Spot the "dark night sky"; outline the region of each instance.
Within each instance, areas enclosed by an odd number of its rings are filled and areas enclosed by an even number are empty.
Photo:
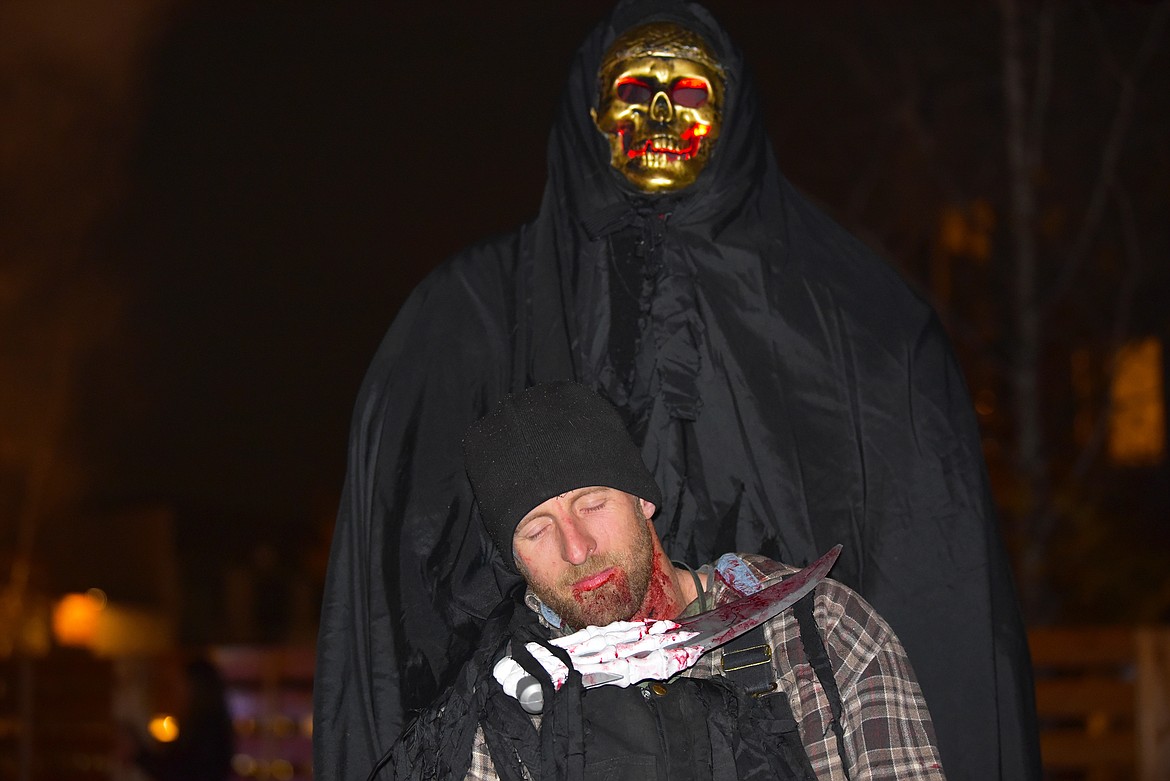
[[[149,78],[142,132],[133,152],[133,187],[129,205],[111,232],[110,266],[132,291],[130,368],[142,383],[145,406],[127,410],[102,433],[112,448],[109,494],[112,500],[152,497],[177,504],[186,523],[235,525],[245,515],[253,526],[300,525],[335,502],[342,480],[347,422],[365,366],[407,290],[441,258],[482,236],[514,226],[535,209],[542,183],[544,135],[569,48],[596,14],[577,10],[580,20],[546,12],[516,15],[507,34],[525,46],[509,48],[496,33],[502,23],[481,6],[468,15],[419,9],[406,16],[371,7],[341,11],[295,4],[235,6],[201,6],[178,22],[164,40]]]
[[[99,416],[91,439],[108,457],[107,503],[158,500],[178,508],[182,536],[197,544],[216,537],[244,544],[257,537],[296,538],[278,531],[290,525],[298,531],[332,511],[342,478],[349,414],[362,374],[394,312],[415,282],[442,258],[469,242],[515,226],[535,210],[543,180],[543,141],[569,53],[604,6],[577,6],[569,16],[534,3],[501,15],[480,6],[455,14],[417,3],[404,12],[369,6],[341,11],[296,4],[201,4],[182,16],[163,40],[148,78],[142,127],[132,155],[133,188],[126,208],[111,230],[109,268],[132,291],[128,330],[133,341],[98,407],[113,412]],[[142,391],[126,395],[124,371],[134,372]]]

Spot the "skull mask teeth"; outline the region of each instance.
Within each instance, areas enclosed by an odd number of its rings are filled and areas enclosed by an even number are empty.
[[[632,29],[615,40],[606,55],[599,70],[600,92],[598,107],[592,113],[596,126],[606,136],[611,148],[611,165],[637,188],[646,192],[675,191],[692,184],[706,165],[720,131],[724,84],[722,69],[701,37],[672,22],[655,22]]]

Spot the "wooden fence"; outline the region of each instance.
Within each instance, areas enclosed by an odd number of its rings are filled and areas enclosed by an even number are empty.
[[[1170,781],[1170,628],[1055,627],[1034,629],[1029,633],[1036,679],[1037,708],[1041,729],[1041,749],[1046,778],[1052,781]]]

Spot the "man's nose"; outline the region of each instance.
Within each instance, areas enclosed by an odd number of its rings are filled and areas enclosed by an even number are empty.
[[[577,519],[565,513],[561,519],[561,534],[562,556],[565,561],[574,565],[583,564],[596,547],[595,541],[586,529],[582,528]]]

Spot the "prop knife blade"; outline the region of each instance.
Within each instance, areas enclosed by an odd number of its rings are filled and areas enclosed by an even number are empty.
[[[842,545],[837,545],[811,564],[774,584],[727,604],[679,622],[678,630],[697,632],[697,636],[673,645],[698,645],[706,652],[726,643],[772,618],[794,604],[820,584],[835,563],[842,549]]]
[[[836,561],[842,549],[839,543],[813,563],[772,585],[727,604],[680,622],[678,629],[699,633],[686,641],[680,641],[664,647],[697,646],[705,653],[726,643],[764,623],[795,603],[822,582]],[[543,709],[543,693],[537,679],[527,675],[518,685],[517,699],[528,713],[539,714]],[[599,672],[582,674],[582,683],[585,688],[600,686],[621,679],[620,675]]]
[[[680,622],[675,631],[697,632],[697,636],[663,647],[698,646],[704,654],[726,643],[764,623],[794,604],[820,584],[835,563],[842,549],[839,543],[814,562],[779,582],[729,603]],[[620,677],[607,673],[590,673],[582,676],[583,687],[588,688],[602,685]]]

